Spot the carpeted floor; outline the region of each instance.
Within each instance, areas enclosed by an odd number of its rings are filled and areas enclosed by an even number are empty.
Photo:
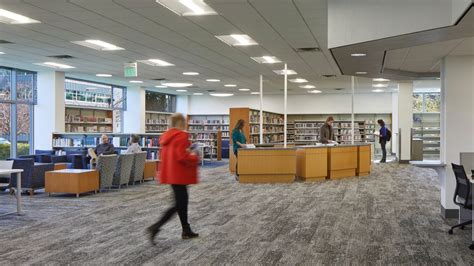
[[[471,229],[456,231],[455,235],[447,235],[448,225],[439,215],[439,194],[438,181],[434,171],[406,165],[386,164],[375,166],[372,176],[319,183],[296,183],[285,185],[243,185],[236,183],[227,171],[227,166],[201,169],[202,183],[191,188],[190,219],[193,229],[202,235],[199,239],[185,241],[180,239],[180,230],[177,217],[165,227],[158,237],[158,246],[151,247],[145,238],[144,229],[158,218],[160,214],[170,203],[170,189],[166,186],[158,186],[151,182],[117,191],[86,195],[78,199],[62,195],[50,197],[42,194],[24,198],[25,217],[12,216],[0,217],[0,264],[191,264],[195,265],[222,264],[349,264],[360,265],[413,264],[436,265],[443,264],[473,265],[474,251],[469,250]],[[14,209],[15,203],[14,197],[4,194],[0,194],[2,212]]]

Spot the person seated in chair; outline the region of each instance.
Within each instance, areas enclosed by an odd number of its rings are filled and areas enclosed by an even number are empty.
[[[113,144],[109,143],[109,139],[107,135],[105,134],[104,133],[101,137],[101,139],[102,143],[97,146],[94,151],[97,156],[115,154],[115,149]]]

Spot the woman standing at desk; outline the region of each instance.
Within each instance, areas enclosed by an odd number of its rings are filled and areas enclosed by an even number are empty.
[[[332,125],[333,125],[334,119],[332,116],[329,116],[326,120],[325,124],[320,128],[320,139],[321,143],[326,144],[331,143],[336,141]]]
[[[236,180],[238,180],[238,174],[237,170],[238,160],[238,149],[240,148],[244,148],[246,143],[246,139],[243,130],[244,124],[245,126],[245,121],[241,118],[236,124],[232,132],[232,134],[233,152],[236,158]]]

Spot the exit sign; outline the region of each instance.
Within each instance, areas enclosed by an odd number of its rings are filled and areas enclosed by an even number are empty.
[[[137,77],[138,75],[137,67],[137,63],[135,62],[131,63],[125,63],[124,66],[124,77]]]

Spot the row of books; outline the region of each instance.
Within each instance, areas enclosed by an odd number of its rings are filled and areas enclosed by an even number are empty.
[[[283,134],[283,130],[284,130],[283,126],[264,126],[263,129],[263,133],[279,133]],[[250,125],[250,133],[253,134],[258,134],[260,131],[260,127],[256,125],[252,125],[251,127]]]
[[[217,130],[225,131],[229,131],[229,126],[227,125],[208,125],[204,126],[200,125],[189,125],[189,130],[192,131],[219,131]]]
[[[168,130],[168,126],[166,125],[146,125],[146,131],[149,132],[151,131],[156,132],[164,132],[164,131]]]
[[[61,137],[56,137],[52,139],[53,147],[94,147],[101,144],[101,138],[97,136],[88,136],[79,138]],[[149,148],[154,147],[159,147],[159,137],[142,137],[139,141],[140,146]],[[116,147],[127,147],[130,143],[130,137],[122,136],[124,137],[112,137],[109,141]]]
[[[65,117],[65,122],[68,123],[76,122],[81,123],[107,123],[111,124],[112,122],[112,118],[104,117],[86,116],[78,115],[66,114]]]
[[[191,140],[195,141],[208,140],[217,140],[217,134],[213,133],[190,133],[190,136]]]
[[[194,120],[188,120],[188,124],[191,125],[228,125],[229,123],[228,121],[224,120],[196,120],[192,119]]]
[[[264,112],[263,113],[263,123],[266,124],[283,124],[284,122],[283,115]],[[260,121],[260,116],[259,111],[256,111],[252,110],[250,114],[250,123],[259,123]]]
[[[108,132],[112,132],[113,130],[112,126],[100,126],[96,125],[92,126],[81,126],[69,124],[66,124],[65,127],[66,132],[81,133],[89,133]]]
[[[145,122],[147,124],[162,124],[160,125],[164,124],[166,125],[168,124],[168,120],[166,119],[146,119]]]

